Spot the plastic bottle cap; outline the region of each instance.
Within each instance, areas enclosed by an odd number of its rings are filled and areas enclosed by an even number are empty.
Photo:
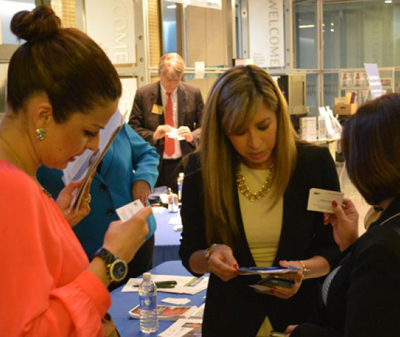
[[[178,174],[180,175],[178,176],[183,178],[184,177],[184,173],[182,172],[181,172]]]
[[[147,272],[143,274],[143,279],[146,280],[151,280],[151,273],[149,272]]]

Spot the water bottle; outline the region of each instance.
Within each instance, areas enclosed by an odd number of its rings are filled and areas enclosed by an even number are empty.
[[[168,210],[170,213],[174,213],[179,212],[179,208],[178,195],[171,192],[173,191],[169,188],[168,189],[167,195],[168,201]]]
[[[158,330],[159,326],[157,314],[157,288],[155,284],[151,278],[151,273],[147,272],[143,274],[143,280],[139,286],[140,315],[140,329],[142,333],[148,334],[156,332]]]
[[[177,180],[178,196],[179,201],[181,201],[182,197],[182,188],[184,177],[184,173],[182,172],[180,172],[178,177]]]

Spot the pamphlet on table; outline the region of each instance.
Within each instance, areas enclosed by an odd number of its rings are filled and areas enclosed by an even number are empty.
[[[189,318],[195,314],[199,308],[196,306],[175,306],[161,305],[157,305],[157,316],[160,321],[175,321],[181,318]],[[140,305],[138,305],[129,311],[130,317],[136,319],[140,319]]]
[[[201,337],[201,333],[202,321],[201,319],[179,319],[172,325],[166,330],[158,335],[160,337]]]
[[[207,289],[209,277],[205,276],[199,278],[190,276],[163,275],[152,275],[152,280],[157,284],[158,282],[167,283],[177,282],[173,287],[160,287],[156,290],[159,292],[164,292],[182,294],[189,294],[193,295],[203,290]],[[143,280],[140,278],[131,278],[127,283],[122,290],[122,292],[138,292],[139,283]]]

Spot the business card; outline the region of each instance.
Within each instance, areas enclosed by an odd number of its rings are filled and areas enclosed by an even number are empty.
[[[315,188],[311,188],[310,190],[307,209],[309,211],[313,211],[327,213],[333,213],[332,208],[332,201],[336,201],[340,205],[342,204],[343,200],[344,193],[340,192],[321,189]]]
[[[137,213],[140,209],[144,208],[142,202],[138,199],[121,207],[115,210],[120,219],[124,222],[128,220]]]

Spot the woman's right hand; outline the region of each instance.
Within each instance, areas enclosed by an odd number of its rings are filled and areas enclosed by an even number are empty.
[[[212,254],[210,256],[208,261],[209,267],[209,271],[214,274],[218,276],[222,281],[228,281],[233,278],[237,277],[239,275],[237,262],[233,255],[232,249],[228,246],[224,244],[218,244],[213,250]]]
[[[343,251],[346,249],[358,239],[358,225],[359,215],[356,209],[354,203],[350,199],[344,198],[342,205],[338,205],[335,201],[332,202],[332,206],[333,214],[324,214],[324,223],[326,224],[331,223],[333,230],[335,242],[337,243],[341,251]]]
[[[110,224],[105,236],[103,246],[105,248],[115,255],[127,262],[131,261],[137,251],[143,244],[146,236],[149,232],[147,222],[147,218],[151,215],[152,211],[151,207],[146,207],[137,212],[132,218],[125,222],[119,221],[114,221]]]

